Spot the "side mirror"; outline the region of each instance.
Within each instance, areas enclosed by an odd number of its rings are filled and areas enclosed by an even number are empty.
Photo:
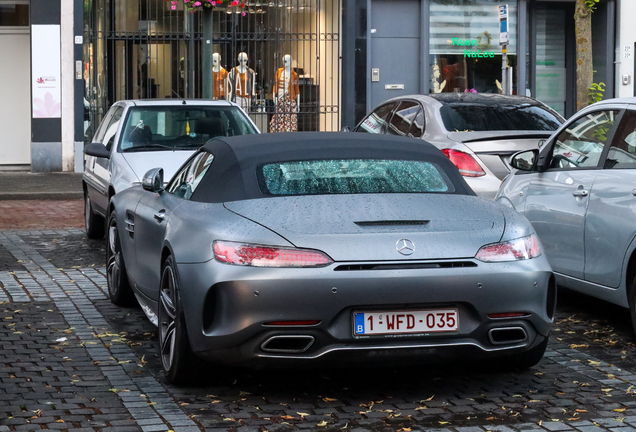
[[[102,143],[91,143],[86,146],[83,152],[87,155],[96,157],[110,159],[110,153]]]
[[[163,191],[163,168],[155,168],[148,171],[144,176],[142,182],[142,186],[145,190],[156,193]]]
[[[351,130],[349,126],[344,126],[343,128],[342,126],[341,132],[351,132]]]
[[[536,164],[538,160],[539,151],[535,149],[515,153],[511,158],[510,163],[511,167],[523,171],[531,171],[535,170]]]

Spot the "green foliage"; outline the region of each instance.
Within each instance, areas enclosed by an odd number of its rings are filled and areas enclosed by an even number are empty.
[[[587,7],[590,12],[594,12],[596,8],[597,4],[601,0],[585,0],[585,3]]]
[[[603,95],[605,84],[602,82],[598,83],[592,83],[588,91],[589,103],[590,104],[592,104],[601,101],[603,97]]]

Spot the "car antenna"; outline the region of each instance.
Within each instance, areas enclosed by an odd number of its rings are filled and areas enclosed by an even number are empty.
[[[172,93],[176,96],[178,97],[176,98],[182,99],[182,104],[185,105],[186,105],[186,100],[184,99],[177,93],[173,90],[172,89]]]

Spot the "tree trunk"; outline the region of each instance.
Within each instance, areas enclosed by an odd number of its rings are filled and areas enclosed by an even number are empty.
[[[577,111],[587,106],[589,99],[588,93],[593,81],[592,33],[591,17],[592,13],[587,6],[584,0],[576,0],[575,12],[574,16],[575,22],[576,48],[576,62],[577,92],[576,96],[577,104]]]

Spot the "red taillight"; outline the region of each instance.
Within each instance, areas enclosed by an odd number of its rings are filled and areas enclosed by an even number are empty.
[[[214,241],[214,252],[217,260],[224,263],[245,266],[268,267],[319,267],[328,265],[333,262],[330,257],[321,252],[309,250],[280,248],[267,246],[254,245],[231,242]]]
[[[511,312],[509,313],[498,313],[488,314],[488,317],[492,319],[511,318],[528,316],[531,315],[525,312]]]
[[[537,257],[541,254],[541,248],[536,233],[532,235],[505,242],[485,246],[480,249],[475,258],[484,262],[494,262],[513,261],[529,259]]]
[[[467,153],[455,150],[449,149],[443,149],[442,151],[459,170],[462,176],[472,177],[476,177],[483,176],[486,174],[481,167],[473,157]]]
[[[302,320],[300,321],[276,321],[268,322],[264,323],[264,325],[273,326],[312,326],[316,325],[320,323],[320,321],[316,320]]]

